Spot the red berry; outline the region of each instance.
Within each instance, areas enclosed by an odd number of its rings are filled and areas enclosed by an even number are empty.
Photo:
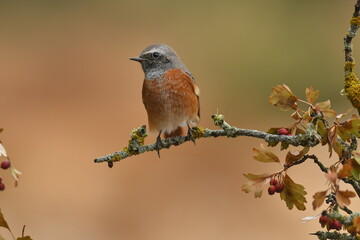
[[[329,220],[327,215],[324,215],[319,218],[319,222],[323,225],[325,225],[328,221]]]
[[[278,181],[277,180],[273,178],[273,179],[270,180],[270,185],[274,185],[274,186],[278,184]]]
[[[2,183],[2,177],[0,177],[0,183]]]
[[[279,135],[288,135],[289,133],[289,131],[285,128],[280,128],[280,130],[279,128],[277,132],[278,134]]]
[[[271,195],[275,194],[276,190],[276,187],[274,185],[270,185],[268,189],[269,196],[270,195]]]
[[[2,183],[0,183],[0,191],[3,191],[5,189],[5,185]]]
[[[279,183],[275,185],[276,191],[277,193],[281,193],[284,189],[284,184],[283,183]]]
[[[331,220],[330,222],[329,220],[329,225],[330,229],[335,229],[339,231],[340,229],[341,231],[342,225],[338,220]]]
[[[8,169],[9,168],[11,164],[10,165],[10,161],[6,160],[5,160],[1,162],[1,168],[4,169]]]

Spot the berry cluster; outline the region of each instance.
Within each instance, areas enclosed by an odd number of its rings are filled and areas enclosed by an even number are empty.
[[[0,165],[1,168],[5,170],[9,168],[10,168],[11,164],[9,160],[7,159],[5,160],[3,160]],[[2,183],[2,179],[0,176],[0,191],[3,191],[5,188],[5,186],[3,182]]]
[[[329,217],[325,211],[324,211],[319,219],[319,222],[323,228],[324,227],[326,226],[327,230],[336,230],[338,231],[342,229],[342,225],[339,220],[335,219]]]
[[[268,189],[269,196],[270,195],[274,195],[276,193],[281,193],[284,189],[284,185],[283,183],[278,181],[277,179],[273,178],[270,181],[270,185]]]

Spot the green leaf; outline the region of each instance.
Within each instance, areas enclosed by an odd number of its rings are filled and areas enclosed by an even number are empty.
[[[281,145],[280,150],[283,151],[281,150],[285,150],[289,147],[289,143],[282,142]]]
[[[352,169],[350,172],[351,176],[356,180],[360,180],[360,152],[356,151],[353,151],[352,153],[354,157],[354,158],[351,159],[351,163],[353,168]]]
[[[266,147],[261,144],[259,149],[254,148],[253,151],[258,154],[252,157],[261,162],[280,162],[279,158],[272,152],[271,152],[269,148]]]
[[[305,195],[307,194],[304,187],[302,185],[298,184],[297,184],[286,174],[283,179],[284,186],[284,190],[280,193],[280,198],[286,202],[287,207],[291,210],[294,206],[299,210],[303,211],[306,209],[306,205],[305,207],[306,200]]]
[[[354,119],[348,120],[344,122],[337,126],[337,130],[338,135],[342,138],[343,141],[350,141],[351,139],[351,134],[359,138],[360,136],[360,119],[356,118]]]

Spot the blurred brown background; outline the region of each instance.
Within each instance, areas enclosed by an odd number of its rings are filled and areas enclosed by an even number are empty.
[[[210,240],[251,239],[316,239],[307,235],[319,229],[317,220],[303,224],[299,218],[318,214],[311,209],[311,197],[316,191],[325,189],[325,177],[310,161],[289,171],[291,178],[305,186],[308,192],[308,208],[305,212],[289,211],[277,195],[271,197],[266,194],[260,199],[254,199],[252,194],[243,193],[240,186],[246,182],[243,172],[261,173],[279,170],[280,166],[254,162],[252,148],[259,146],[260,140],[246,138],[228,139],[224,138],[199,140],[196,146],[190,143],[163,151],[160,160],[154,152],[130,158],[118,163],[111,170],[104,164],[94,164],[93,159],[118,150],[126,145],[131,130],[148,122],[141,98],[143,74],[139,64],[129,61],[129,57],[137,56],[145,46],[155,43],[167,43],[176,50],[196,78],[201,89],[202,127],[214,128],[210,116],[218,110],[225,115],[229,123],[245,128],[265,130],[270,127],[287,126],[291,123],[288,112],[282,112],[267,104],[267,98],[273,85],[287,83],[298,97],[304,97],[304,90],[308,85],[321,90],[320,100],[331,99],[335,110],[346,111],[351,105],[339,94],[343,81],[343,50],[342,39],[347,30],[355,1],[322,0],[318,1],[261,0],[222,1],[144,1],[89,0],[85,1],[0,1],[0,107],[2,114],[0,126],[5,129],[1,138],[16,168],[23,172],[18,189],[14,187],[8,171],[0,171],[7,188],[0,196],[0,206],[15,234],[19,236],[23,225],[27,225],[26,232],[35,239],[69,240],[88,239],[171,240],[198,239]],[[315,150],[326,164],[326,147]],[[360,41],[355,41],[355,59],[360,46]],[[359,201],[353,200],[352,208],[359,210]],[[153,136],[145,140],[149,143],[155,141]],[[0,231],[6,237],[10,237],[6,231]]]

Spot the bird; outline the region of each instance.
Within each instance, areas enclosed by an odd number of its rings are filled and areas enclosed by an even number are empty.
[[[180,59],[177,53],[169,46],[165,44],[154,44],[147,47],[140,53],[139,57],[133,57],[129,59],[140,63],[145,76],[142,89],[142,100],[147,112],[149,128],[150,132],[158,132],[156,143],[156,147],[159,158],[160,156],[159,150],[162,147],[161,134],[164,133],[165,138],[184,135],[184,127],[187,127],[187,135],[191,141],[195,142],[190,128],[196,127],[200,120],[200,100],[199,102],[200,91],[191,72],[187,68]]]

